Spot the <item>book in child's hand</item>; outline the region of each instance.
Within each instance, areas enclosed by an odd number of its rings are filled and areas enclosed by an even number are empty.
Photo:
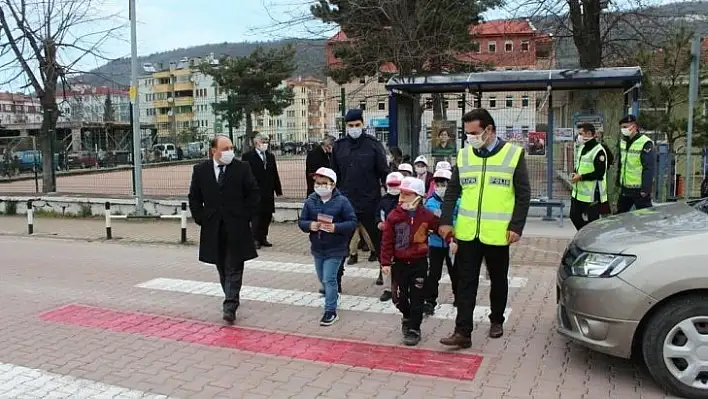
[[[331,225],[333,222],[333,216],[332,216],[325,214],[321,214],[321,213],[317,215],[317,220],[320,224],[320,230],[325,231],[329,231],[324,228],[325,225]]]

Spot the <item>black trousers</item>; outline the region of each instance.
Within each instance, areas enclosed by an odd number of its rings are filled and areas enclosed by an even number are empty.
[[[642,197],[639,194],[633,195],[620,194],[618,201],[617,208],[617,214],[629,212],[632,208],[634,206],[636,210],[648,208],[652,206],[651,198],[650,196]]]
[[[253,237],[254,241],[261,243],[267,241],[267,237],[269,232],[269,228],[273,217],[273,213],[268,210],[266,211],[259,211],[252,221],[252,229]]]
[[[235,312],[239,306],[240,302],[240,292],[242,285],[244,266],[244,262],[240,260],[229,247],[228,242],[228,236],[222,222],[219,230],[218,259],[216,265],[220,281],[225,297],[223,304],[223,311],[228,312]]]
[[[425,282],[428,267],[426,258],[423,258],[409,263],[394,260],[391,270],[392,276],[392,299],[394,304],[402,314],[404,318],[408,320],[407,325],[409,329],[419,331],[423,315],[423,306],[425,295]]]
[[[457,314],[455,331],[465,336],[470,336],[473,329],[475,307],[482,261],[486,263],[491,284],[490,291],[490,302],[491,312],[489,317],[490,322],[502,324],[505,320],[504,311],[506,307],[508,294],[509,246],[495,246],[484,244],[477,239],[470,241],[458,241],[458,250],[455,256],[455,263],[457,282]]]
[[[428,274],[425,283],[425,302],[435,306],[437,305],[437,300],[439,293],[439,284],[442,274],[443,263],[446,263],[447,269],[451,280],[453,293],[456,300],[456,283],[457,281],[455,268],[449,255],[449,248],[445,247],[429,247],[429,265]]]
[[[600,219],[600,203],[589,203],[580,201],[574,198],[571,198],[570,218],[576,229],[579,230],[583,227],[591,222]]]

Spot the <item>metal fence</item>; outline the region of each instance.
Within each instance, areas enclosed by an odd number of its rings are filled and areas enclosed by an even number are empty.
[[[461,94],[423,95],[419,103],[423,113],[417,142],[411,142],[399,131],[398,145],[410,159],[423,154],[434,162],[443,159],[454,161],[457,149],[462,148],[464,137],[460,120],[463,113],[479,106],[489,109],[495,120],[498,136],[525,147],[533,197],[542,198],[568,199],[570,194],[566,180],[573,168],[574,132],[578,123],[588,121],[602,129],[617,123],[616,116],[622,114],[621,105],[616,115],[577,115],[572,108],[568,95],[562,92],[554,93],[550,102],[546,92],[508,92],[484,93],[480,99]],[[388,122],[389,107],[388,96],[381,78],[358,80],[343,86],[328,84],[295,86],[293,103],[279,115],[257,114],[252,115],[253,130],[270,135],[272,151],[276,157],[285,198],[296,200],[304,198],[306,191],[305,160],[307,152],[319,144],[324,135],[343,136],[343,112],[351,108],[363,109],[366,131],[387,145],[389,137]],[[65,134],[56,144],[57,193],[105,196],[133,196],[132,150],[129,132],[124,129],[81,129],[79,134]],[[161,137],[161,126],[144,131],[142,155],[144,195],[156,197],[184,197],[187,193],[193,166],[196,162],[206,159],[209,139],[215,134],[229,134],[228,123],[212,111],[210,105],[195,101],[192,119],[188,125],[178,121],[181,133],[174,135],[174,129],[167,129],[169,136]],[[41,154],[37,151],[38,145],[33,137],[0,138],[0,195],[42,192]],[[680,156],[675,161],[665,156],[657,163],[657,185],[668,198],[680,191],[675,175],[682,172],[684,167],[672,168],[673,164],[681,165]],[[692,196],[698,195],[703,174],[702,157],[695,155],[696,163]],[[231,129],[238,149],[245,143],[245,122]],[[554,110],[553,144],[547,141],[548,107]],[[616,145],[611,144],[617,158]]]

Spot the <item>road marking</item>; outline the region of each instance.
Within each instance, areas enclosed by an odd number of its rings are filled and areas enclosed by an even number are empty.
[[[289,272],[303,274],[315,274],[314,264],[305,264],[285,262],[252,260],[245,263],[246,268],[249,269],[264,271],[272,271]],[[375,279],[379,274],[378,268],[370,268],[345,266],[345,277],[359,277]],[[509,277],[509,287],[514,288],[520,288],[526,286],[528,279],[519,277]],[[450,284],[450,278],[447,273],[443,273],[440,283]],[[479,280],[481,286],[489,286],[491,281],[481,276]]]
[[[107,384],[91,380],[53,373],[38,369],[29,368],[17,365],[0,362],[0,398],[40,398],[44,397],[53,398],[116,398],[121,399],[140,398],[161,399],[169,396],[150,394],[144,392]]]
[[[323,297],[318,293],[303,291],[271,288],[251,286],[243,286],[240,295],[240,299],[287,305],[311,307],[319,308],[323,306]],[[166,278],[158,278],[135,285],[136,287],[164,291],[223,297],[223,292],[220,284],[216,283]],[[337,309],[376,313],[395,314],[399,312],[390,301],[382,302],[379,298],[349,295],[342,295]],[[451,304],[441,304],[436,307],[435,314],[430,317],[451,320],[455,318],[456,310]],[[483,306],[477,306],[474,311],[474,322],[488,322],[489,307]],[[505,308],[505,318],[511,313],[511,308]]]
[[[303,360],[346,365],[351,366],[463,380],[473,380],[483,360],[483,356],[461,352],[439,351],[334,339],[267,331],[258,329],[219,325],[158,315],[124,311],[74,304],[49,311],[40,315],[44,321],[99,329],[121,333],[138,334],[147,337],[198,344]]]

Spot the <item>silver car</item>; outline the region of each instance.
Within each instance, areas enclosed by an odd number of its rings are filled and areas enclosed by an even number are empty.
[[[602,219],[588,225],[578,232],[564,253],[557,275],[557,329],[563,335],[584,346],[611,355],[642,360],[657,383],[670,392],[689,398],[708,398],[708,199],[675,203]]]

